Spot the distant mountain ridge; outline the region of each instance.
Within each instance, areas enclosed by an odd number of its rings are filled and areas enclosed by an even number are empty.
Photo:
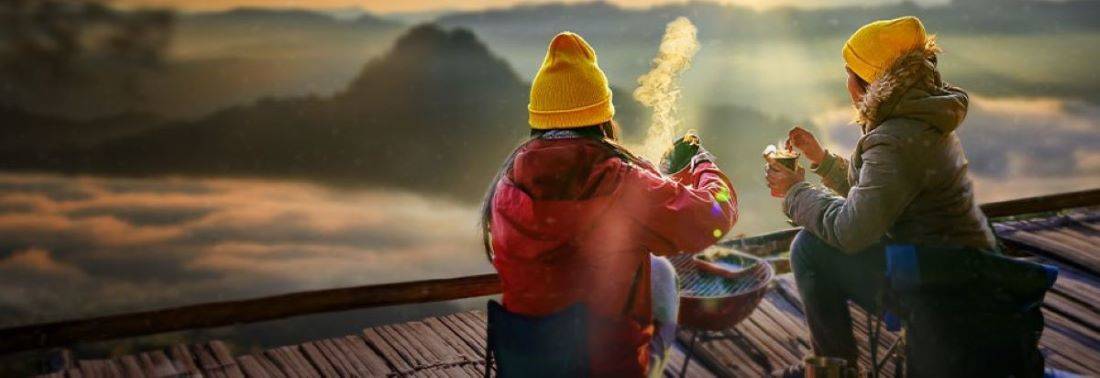
[[[18,67],[48,67],[62,63],[68,69],[42,73],[34,82],[11,84],[12,80],[6,80],[0,103],[9,103],[30,111],[83,120],[130,112],[151,113],[167,118],[199,118],[227,106],[251,102],[263,96],[298,96],[310,93],[331,94],[354,76],[363,61],[384,51],[408,25],[364,12],[351,19],[339,19],[323,12],[295,9],[239,8],[226,11],[176,14],[165,19],[163,30],[149,31],[139,28],[125,33],[144,36],[130,45],[149,45],[155,59],[139,54],[113,56],[102,52],[118,51],[106,41],[111,34],[93,29],[93,21],[75,23],[88,25],[74,44],[86,44],[68,54],[46,59],[43,54],[25,53],[0,66],[6,70],[36,71]],[[63,42],[36,42],[50,39],[27,37],[39,34],[50,36],[44,19],[51,13],[45,9],[19,16],[38,29],[38,33],[8,33],[0,30],[0,53],[40,43],[45,51],[68,45]],[[92,21],[98,18],[121,19],[133,13],[127,10],[113,10],[104,6],[100,12],[111,12],[111,17],[94,14],[88,16]],[[17,73],[16,78],[37,76]]]
[[[478,199],[504,157],[528,132],[526,107],[529,87],[504,60],[496,56],[467,29],[445,30],[430,24],[412,28],[397,40],[389,52],[365,64],[357,77],[343,90],[328,97],[312,96],[263,99],[251,105],[232,107],[195,121],[172,122],[141,130],[126,129],[94,145],[63,144],[47,150],[26,136],[16,145],[0,149],[0,169],[42,169],[67,172],[148,175],[168,174],[292,178],[351,185],[369,184],[430,192],[469,201]],[[32,122],[40,130],[59,128],[73,131],[90,124],[39,117]],[[620,117],[634,119],[640,113],[627,95],[616,103]],[[97,129],[84,128],[84,132],[95,133]]]
[[[247,103],[267,95],[279,97],[334,93],[352,78],[365,58],[377,55],[408,27],[406,15],[378,15],[352,9],[314,10],[246,7],[214,12],[180,13],[176,18],[164,65],[158,69],[140,71],[126,93],[105,90],[103,85],[64,84],[65,90],[42,94],[17,96],[11,101],[33,111],[84,119],[125,112],[143,112],[174,119],[202,117],[225,106]],[[453,12],[412,17],[437,19],[442,28],[469,28],[529,80],[547,40],[562,29],[580,32],[598,47],[614,84],[624,87],[632,86],[636,77],[648,68],[648,60],[668,21],[684,14],[697,24],[702,43],[720,42],[730,46],[786,38],[810,41],[843,36],[869,20],[911,14],[922,16],[930,30],[938,33],[1015,35],[1052,34],[1057,39],[1063,34],[1100,31],[1100,1],[972,0],[925,8],[908,2],[889,5],[814,9],[779,8],[762,11],[711,2],[674,3],[647,8],[623,8],[607,2],[526,5],[494,10]],[[1054,94],[1082,92],[1072,82]],[[103,72],[122,66],[105,62]],[[974,81],[991,82],[994,77]],[[1015,87],[1029,84],[1023,79]]]
[[[298,8],[275,8],[241,7],[223,11],[216,11],[185,14],[181,18],[181,22],[207,23],[211,22],[234,23],[262,23],[277,24],[288,26],[314,24],[325,24],[338,23],[357,26],[377,28],[398,27],[404,23],[365,12],[360,13],[350,20],[341,19],[332,14],[321,11],[310,10]]]
[[[747,7],[700,1],[659,5],[649,8],[624,8],[608,2],[537,4],[500,9],[455,13],[439,18],[441,26],[469,28],[529,79],[538,66],[525,64],[540,58],[548,38],[566,29],[583,35],[599,52],[601,64],[613,85],[632,88],[638,77],[647,71],[668,22],[685,15],[697,28],[702,49],[684,78],[685,104],[696,110],[714,101],[751,106],[768,113],[788,114],[793,110],[800,117],[845,103],[840,49],[845,38],[867,22],[907,15],[920,16],[929,32],[938,35],[945,52],[942,67],[949,81],[980,93],[1001,96],[1040,96],[1082,98],[1100,104],[1100,78],[1093,74],[1093,63],[1100,55],[1100,1],[1078,0],[1056,1],[1032,0],[962,0],[946,4],[923,6],[910,2],[871,6],[844,6],[832,8],[774,8],[758,11]],[[790,69],[790,76],[777,73],[779,69]]]
[[[921,16],[930,29],[945,32],[993,32],[1000,33],[1065,32],[1079,30],[1100,30],[1096,15],[1100,13],[1100,2],[1085,0],[1050,1],[1034,0],[966,0],[925,7],[906,1],[895,4],[871,6],[846,6],[816,9],[782,7],[759,11],[739,5],[697,1],[666,4],[643,9],[625,8],[603,1],[572,4],[555,3],[517,6],[510,8],[452,13],[441,17],[437,21],[440,25],[471,28],[480,35],[495,28],[504,29],[523,35],[544,35],[548,32],[579,27],[618,36],[643,35],[660,35],[666,23],[679,16],[688,16],[700,28],[700,39],[731,39],[787,37],[820,37],[849,33],[870,20],[891,18],[903,15]]]
[[[498,141],[519,139],[524,128],[527,87],[503,60],[495,57],[468,30],[445,31],[430,25],[416,27],[401,36],[388,53],[365,64],[360,74],[346,89],[329,98],[313,97],[262,100],[254,105],[225,110],[200,121],[169,126],[150,133],[117,140],[97,149],[104,161],[129,161],[133,163],[116,167],[119,173],[169,172],[201,174],[294,177],[349,183],[364,182],[425,190],[451,187],[464,198],[473,198],[491,175],[488,169],[506,154],[508,146]]]

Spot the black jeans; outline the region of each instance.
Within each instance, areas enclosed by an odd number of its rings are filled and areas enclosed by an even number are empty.
[[[812,337],[813,348],[816,355],[847,359],[850,366],[856,366],[858,358],[858,348],[854,338],[848,301],[852,301],[870,313],[878,314],[882,295],[885,288],[885,245],[878,244],[853,254],[849,254],[831,246],[807,231],[800,231],[794,240],[791,249],[791,263],[798,289],[802,299]]]

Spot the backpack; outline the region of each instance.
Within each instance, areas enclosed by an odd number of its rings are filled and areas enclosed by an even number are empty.
[[[1057,268],[973,249],[897,246],[887,248],[888,259],[893,266],[889,281],[891,296],[906,324],[907,332],[906,353],[907,377],[1039,377],[1043,375],[1044,360],[1037,346],[1044,326],[1041,307],[1045,294],[1052,286],[1057,277]]]

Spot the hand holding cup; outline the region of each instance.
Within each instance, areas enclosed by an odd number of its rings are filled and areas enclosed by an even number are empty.
[[[790,188],[797,183],[804,181],[804,176],[805,170],[799,166],[797,160],[799,156],[798,152],[787,150],[779,150],[773,145],[769,145],[764,153],[765,165],[765,178],[768,186],[771,190],[771,196],[779,198],[785,197]]]
[[[689,131],[682,137],[674,141],[672,145],[665,153],[662,158],[660,165],[662,173],[667,174],[673,174],[682,170],[692,164],[705,160],[712,160],[711,155],[702,147],[701,138],[692,131]]]

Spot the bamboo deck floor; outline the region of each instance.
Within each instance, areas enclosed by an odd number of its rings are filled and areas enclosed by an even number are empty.
[[[78,360],[71,369],[45,376],[58,377],[153,377],[176,376],[245,377],[407,376],[424,377],[465,377],[482,376],[484,367],[485,315],[475,311],[369,328],[358,334],[279,347],[249,354],[233,355],[226,344],[219,341],[190,345],[177,345],[170,348],[111,358]],[[1049,366],[1085,375],[1100,375],[1100,209],[1044,218],[998,223],[995,230],[1013,248],[1032,254],[1037,261],[1058,266],[1061,271],[1054,288],[1046,297],[1043,307],[1046,323],[1040,344]],[[722,332],[702,334],[696,343],[687,376],[756,377],[801,361],[810,350],[809,335],[791,275],[780,275],[756,311],[746,320],[734,328]],[[678,336],[680,343],[673,352],[664,376],[677,376],[692,334],[690,330],[682,330]],[[870,362],[864,312],[853,306],[853,321],[862,354],[861,362],[865,366]],[[882,344],[882,351],[896,339],[897,335],[886,333]],[[888,366],[885,373],[892,375],[892,366]]]
[[[995,232],[1010,248],[1030,255],[1027,259],[1059,267],[1060,274],[1052,290],[1047,293],[1042,309],[1045,319],[1045,327],[1040,342],[1040,348],[1046,358],[1046,366],[1089,376],[1100,376],[1100,207],[1074,211],[1066,214],[995,223]],[[797,290],[790,275],[781,275],[774,281],[775,285],[751,316],[733,329],[705,335],[696,344],[696,355],[712,373],[721,376],[760,376],[798,362],[810,351],[809,335]],[[855,334],[861,350],[861,364],[866,372],[870,361],[865,312],[853,305],[851,309]],[[896,340],[897,334],[885,332],[880,343],[879,356]],[[686,346],[691,340],[691,331],[681,330],[678,340]],[[888,363],[884,371],[886,376],[893,376],[893,365]]]
[[[410,377],[480,377],[484,375],[485,329],[485,315],[478,311],[470,311],[405,323],[368,328],[359,334],[278,347],[254,353],[233,356],[226,344],[220,341],[189,345],[176,345],[170,348],[107,359],[80,360],[69,370],[46,375],[41,377],[199,377],[233,378],[254,377],[379,377],[393,376]],[[673,376],[673,369],[681,368],[684,356],[681,350],[675,350],[667,367],[668,376]],[[694,360],[687,371],[689,376],[714,376]]]

